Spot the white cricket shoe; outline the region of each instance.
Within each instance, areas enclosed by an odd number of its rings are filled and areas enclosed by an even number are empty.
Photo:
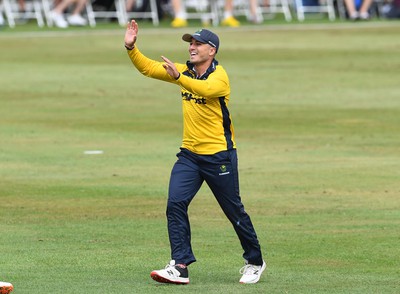
[[[68,24],[66,20],[64,19],[63,15],[54,11],[51,11],[50,13],[50,17],[53,22],[54,22],[55,26],[59,27],[60,28],[67,28],[68,26]]]
[[[77,14],[72,14],[74,15],[70,15],[67,19],[68,23],[72,26],[83,26],[87,25],[87,21],[81,15]]]
[[[240,269],[240,274],[241,272],[242,276],[239,282],[243,284],[253,284],[258,282],[260,278],[262,273],[265,270],[266,266],[265,260],[264,262],[263,260],[263,264],[258,266],[258,265],[247,264]]]
[[[178,264],[179,265],[175,265],[175,260],[171,260],[169,264],[164,268],[166,269],[152,271],[150,275],[152,279],[156,281],[161,283],[182,284],[188,284],[189,282],[188,271],[187,266]]]
[[[0,280],[0,293],[3,294],[7,294],[13,291],[14,288],[12,284],[7,282],[1,282]]]

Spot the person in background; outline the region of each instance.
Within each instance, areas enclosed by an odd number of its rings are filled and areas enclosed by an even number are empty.
[[[134,8],[136,4],[136,0],[126,0],[126,10],[127,12],[131,12],[134,11]]]
[[[400,0],[393,0],[388,3],[384,5],[383,10],[383,14],[386,18],[391,19],[399,19],[400,17]]]
[[[263,18],[262,14],[258,14],[258,10],[259,6],[258,0],[249,0],[250,17],[249,21],[255,24],[259,24],[263,22]],[[266,7],[269,5],[268,0],[263,0],[261,6],[265,6]]]
[[[225,0],[224,13],[224,17],[222,21],[221,20],[221,25],[226,26],[232,27],[236,27],[240,26],[240,22],[233,16],[234,9],[233,0]]]
[[[132,0],[126,0],[126,11],[127,13],[134,12],[142,13],[143,12],[147,12],[150,8],[151,10],[151,5],[150,0],[144,0],[140,1]],[[163,6],[162,5],[166,2],[162,2],[168,0],[156,0],[157,11],[158,17],[159,20],[163,18],[164,14]]]
[[[20,12],[22,13],[26,11],[26,7],[25,0],[18,0],[19,13]]]
[[[50,16],[55,25],[60,28],[67,28],[69,25],[74,26],[85,26],[87,23],[86,19],[82,17],[81,13],[85,7],[87,1],[91,0],[62,0],[55,3],[54,8],[50,13]],[[71,14],[65,20],[64,16],[64,12],[72,5],[76,5],[75,6]]]
[[[349,19],[354,21],[359,19],[363,20],[367,20],[370,18],[369,11],[370,8],[372,4],[373,0],[344,0]]]
[[[174,14],[174,18],[170,26],[177,28],[181,27],[185,27],[188,25],[186,11],[185,6],[183,2],[181,2],[185,0],[171,0],[172,7]],[[224,9],[224,17],[221,23],[223,26],[236,27],[240,26],[240,22],[233,16],[234,7],[233,0],[225,0]],[[203,25],[207,25],[208,20],[202,19]],[[249,0],[256,3],[257,0]]]

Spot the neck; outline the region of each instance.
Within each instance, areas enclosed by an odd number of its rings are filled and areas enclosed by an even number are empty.
[[[194,68],[196,72],[198,77],[202,76],[207,70],[210,66],[212,62],[212,61],[213,60],[209,61],[200,64],[196,64],[194,67]]]

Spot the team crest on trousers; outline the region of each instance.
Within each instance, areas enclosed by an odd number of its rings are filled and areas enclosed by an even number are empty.
[[[225,165],[221,165],[219,169],[220,169],[219,175],[221,176],[224,175],[231,174],[229,173],[231,172],[227,171],[227,167]]]

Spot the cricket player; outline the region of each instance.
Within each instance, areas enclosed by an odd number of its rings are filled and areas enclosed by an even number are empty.
[[[257,236],[250,218],[246,212],[242,203],[239,190],[238,166],[233,124],[228,108],[230,96],[230,84],[227,74],[224,69],[215,58],[219,48],[219,37],[209,30],[203,29],[191,34],[183,34],[182,40],[188,42],[189,60],[184,64],[174,63],[162,55],[162,61],[152,60],[143,55],[136,44],[138,33],[138,24],[133,20],[128,23],[125,35],[125,46],[130,59],[139,72],[148,77],[175,84],[180,87],[183,113],[183,139],[178,158],[172,169],[170,180],[166,213],[168,224],[168,232],[171,250],[171,261],[164,269],[152,271],[150,275],[154,280],[161,283],[184,284],[189,284],[188,266],[196,260],[192,251],[190,226],[188,216],[188,206],[205,180],[223,211],[232,224],[239,239],[244,252],[245,265],[240,270],[241,274],[240,283],[257,283],[266,267],[262,254]]]

